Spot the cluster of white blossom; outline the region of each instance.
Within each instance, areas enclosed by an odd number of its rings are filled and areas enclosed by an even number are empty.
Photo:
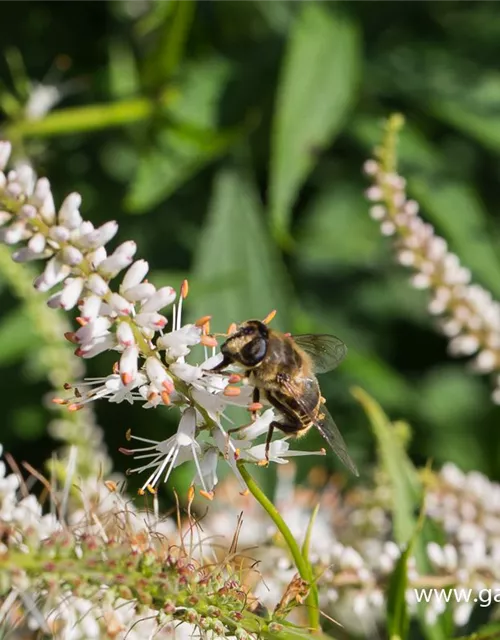
[[[500,404],[500,377],[497,373],[500,368],[500,303],[492,299],[492,294],[479,285],[471,284],[471,272],[460,263],[459,257],[450,251],[445,240],[435,234],[434,228],[420,217],[418,203],[407,198],[405,178],[385,168],[383,157],[377,160],[368,160],[363,169],[374,183],[366,192],[366,196],[373,204],[370,210],[371,217],[379,222],[382,234],[388,236],[394,236],[397,258],[400,264],[410,268],[415,272],[411,279],[412,285],[418,289],[429,289],[432,296],[427,309],[431,314],[442,317],[440,326],[444,334],[450,338],[449,351],[454,356],[475,356],[473,364],[476,371],[495,374],[492,400]]]
[[[113,481],[91,480],[78,481],[73,475],[75,461],[70,459],[66,472],[70,481],[59,491],[51,492],[51,512],[44,515],[42,505],[17,473],[8,473],[4,462],[0,460],[0,572],[2,583],[0,602],[0,632],[15,638],[39,637],[40,632],[58,640],[91,640],[105,637],[132,640],[158,639],[250,640],[250,635],[235,617],[233,634],[217,617],[232,615],[236,605],[219,596],[221,611],[217,610],[217,590],[223,590],[228,580],[238,594],[237,584],[231,574],[214,570],[212,551],[205,541],[205,549],[210,558],[208,571],[203,570],[204,553],[198,549],[198,561],[183,552],[185,532],[179,532],[173,520],[159,517],[157,501],[152,511],[140,511],[118,491]],[[191,608],[184,603],[187,583],[192,597]],[[150,600],[159,593],[161,605]],[[141,567],[146,567],[145,577],[141,580]],[[196,610],[198,600],[202,606]]]
[[[374,486],[354,489],[344,494],[331,482],[316,489],[312,481],[309,487],[297,486],[289,467],[280,468],[275,503],[299,543],[303,542],[315,503],[320,505],[310,541],[310,557],[319,576],[321,610],[343,624],[347,629],[364,637],[374,637],[385,618],[387,587],[402,551],[393,539],[391,490],[381,476]],[[415,589],[436,589],[424,606],[426,621],[432,625],[447,607],[452,609],[454,623],[459,628],[467,623],[483,591],[491,594],[491,605],[496,606],[500,601],[500,486],[477,472],[464,473],[448,462],[437,474],[429,474],[425,506],[426,515],[443,533],[444,544],[432,542],[427,545],[427,555],[432,571],[427,575],[418,572],[415,557],[409,557],[408,570],[409,583],[406,596],[410,612],[415,616],[418,606]],[[223,496],[235,493],[230,480],[220,485],[219,493],[223,500],[215,502],[203,523],[205,534],[221,538],[235,523],[239,512],[244,511],[244,521],[239,538],[241,546],[251,550],[252,557],[259,561],[258,567],[261,574],[253,592],[270,609],[276,604],[277,595],[290,583],[295,571],[287,550],[260,505],[244,496],[230,506]],[[437,593],[450,587],[474,594],[468,601],[446,603]]]
[[[238,441],[227,434],[225,410],[229,404],[248,408],[251,403],[251,387],[234,384],[242,380],[239,374],[225,375],[209,371],[223,358],[216,351],[217,342],[208,332],[210,317],[205,316],[193,324],[182,324],[183,303],[188,293],[187,281],[183,282],[178,298],[172,286],[164,286],[158,289],[146,279],[149,267],[145,260],[134,260],[137,245],[132,241],[125,241],[109,253],[106,247],[118,232],[118,222],[110,221],[97,228],[80,215],[81,196],[75,192],[67,196],[59,208],[55,206],[49,181],[45,178],[37,179],[29,166],[23,165],[4,173],[11,151],[11,144],[0,141],[0,240],[9,245],[17,245],[12,257],[19,262],[45,260],[44,270],[36,279],[34,285],[40,292],[50,292],[49,307],[67,310],[78,308],[78,330],[66,333],[66,338],[76,345],[76,355],[89,359],[108,350],[119,354],[111,373],[101,378],[88,380],[75,386],[72,398],[55,400],[75,411],[98,399],[106,399],[112,402],[140,402],[144,408],[176,406],[182,414],[177,433],[169,438],[157,441],[146,440],[134,434],[129,437],[148,445],[135,450],[121,449],[145,463],[134,471],[150,471],[142,489],[154,492],[161,479],[167,480],[173,468],[188,460],[194,461],[197,471],[193,482],[200,486],[204,496],[211,498],[217,479],[217,462],[224,457],[239,478],[242,491],[246,488],[236,465],[238,459],[257,463],[264,458],[264,444],[253,445],[253,440],[266,432],[274,415],[271,408],[240,433]],[[290,455],[301,455],[301,451],[290,451],[285,437],[272,441],[269,460],[282,464]],[[198,365],[186,363],[186,358],[194,346],[201,344],[205,349],[204,361]],[[172,306],[170,331],[164,308]],[[120,281],[114,280],[123,273]]]

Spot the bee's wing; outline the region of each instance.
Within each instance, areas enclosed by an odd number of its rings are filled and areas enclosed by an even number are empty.
[[[308,416],[334,452],[342,462],[354,475],[359,476],[357,468],[347,451],[347,446],[339,430],[332,417],[324,405],[320,407],[320,412],[321,418],[312,414],[310,410],[305,405],[296,389],[290,381],[284,381],[282,384],[286,390],[294,399],[300,407],[304,414]]]
[[[301,335],[291,335],[292,340],[310,356],[313,362],[315,373],[325,373],[337,367],[343,360],[347,352],[347,347],[340,339],[332,335],[324,334],[305,334]]]
[[[324,418],[314,422],[315,425],[321,434],[326,440],[332,449],[343,463],[354,475],[359,476],[359,473],[355,464],[348,453],[346,445],[344,440],[333,418],[324,406],[321,409],[321,413],[324,414]]]

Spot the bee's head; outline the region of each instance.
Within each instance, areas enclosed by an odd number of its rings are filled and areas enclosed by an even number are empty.
[[[221,352],[231,358],[233,361],[250,368],[259,364],[265,356],[268,344],[269,331],[266,325],[262,322],[258,320],[249,320],[239,325],[234,333],[230,335],[221,347]]]

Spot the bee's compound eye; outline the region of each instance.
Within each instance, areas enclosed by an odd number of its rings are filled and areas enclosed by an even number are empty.
[[[242,330],[243,335],[253,335],[255,332],[253,328],[251,327],[244,327]]]

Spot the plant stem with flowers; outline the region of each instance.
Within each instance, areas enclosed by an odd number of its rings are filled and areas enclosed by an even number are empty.
[[[76,346],[75,354],[85,360],[109,351],[119,354],[109,375],[66,386],[73,396],[55,400],[70,411],[80,411],[90,403],[102,398],[112,402],[139,402],[146,408],[180,409],[181,415],[177,434],[157,442],[129,432],[126,437],[146,445],[136,449],[121,448],[121,452],[142,461],[140,466],[129,473],[150,472],[139,493],[156,493],[158,484],[168,480],[174,468],[186,461],[193,461],[196,471],[192,485],[200,487],[200,495],[213,500],[219,459],[226,461],[239,480],[242,491],[255,489],[253,482],[241,463],[259,464],[263,461],[265,445],[252,442],[264,434],[275,417],[273,409],[268,409],[252,423],[238,432],[238,439],[231,437],[226,428],[226,407],[236,405],[248,410],[251,404],[251,387],[235,386],[241,378],[235,371],[220,375],[211,371],[223,358],[216,351],[217,342],[209,333],[209,315],[192,324],[182,324],[183,305],[188,293],[188,283],[184,280],[178,298],[172,286],[158,289],[146,279],[150,265],[144,260],[134,260],[137,247],[134,241],[123,242],[109,255],[106,246],[118,232],[117,221],[108,222],[97,228],[80,215],[81,197],[76,192],[67,196],[60,207],[56,208],[48,179],[36,178],[30,166],[23,165],[4,173],[11,151],[10,143],[0,141],[0,240],[9,245],[17,245],[12,258],[20,263],[42,260],[46,263],[43,272],[35,279],[34,287],[42,293],[51,292],[47,306],[68,311],[78,308],[78,330],[66,332],[65,337]],[[318,598],[311,571],[282,519],[268,509],[289,546],[302,578],[310,584],[309,613],[312,628],[319,628]],[[313,453],[290,449],[286,435],[271,442],[268,461],[283,465],[291,456],[324,455],[324,449]],[[191,364],[185,361],[194,345],[203,345],[205,358],[201,364]],[[162,312],[169,305],[173,306],[170,332],[166,330],[168,319]],[[255,494],[265,508],[270,504],[261,492]],[[125,270],[121,283],[112,282]]]
[[[385,138],[381,146],[376,150],[375,158],[367,161],[364,166],[365,172],[374,183],[366,191],[367,198],[373,203],[370,210],[371,217],[379,222],[382,235],[393,237],[398,263],[415,271],[410,281],[415,289],[428,289],[432,296],[427,308],[431,314],[441,318],[439,324],[442,332],[450,339],[449,351],[452,356],[475,356],[472,364],[475,372],[492,374],[493,382],[492,400],[500,405],[500,303],[494,300],[490,292],[478,285],[471,283],[471,273],[449,249],[446,240],[436,235],[434,228],[420,217],[418,203],[406,196],[406,180],[397,173],[396,143],[399,131],[404,123],[401,115],[393,115],[386,123]]]

